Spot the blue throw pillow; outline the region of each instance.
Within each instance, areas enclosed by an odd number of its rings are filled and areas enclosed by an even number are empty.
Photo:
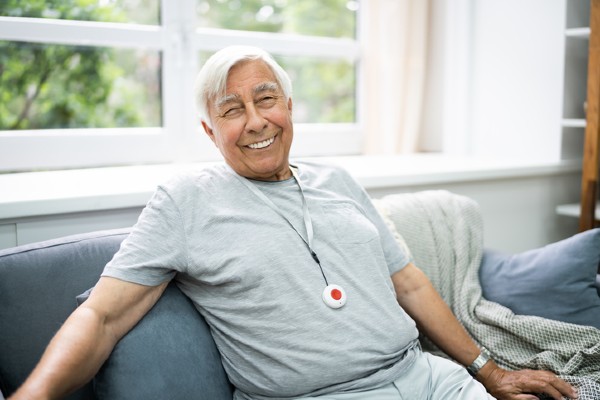
[[[141,400],[156,399],[183,400],[196,399],[231,400],[233,391],[222,366],[220,356],[204,318],[200,315],[191,302],[172,281],[155,305],[133,329],[119,341],[109,358],[93,380],[94,393],[97,399],[118,400]],[[90,293],[85,293],[76,299],[82,304]]]
[[[484,298],[504,305],[518,315],[533,315],[576,324],[593,326],[600,329],[600,297],[596,288],[597,273],[600,262],[600,229],[593,229],[541,248],[514,255],[509,255],[486,250],[480,268],[479,275]]]

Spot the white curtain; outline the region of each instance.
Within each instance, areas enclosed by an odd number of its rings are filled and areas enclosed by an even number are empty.
[[[390,154],[411,153],[418,150],[419,136],[421,126],[426,73],[426,63],[428,43],[430,0],[367,0],[365,41],[364,56],[365,79],[364,98],[366,102],[364,115],[366,132],[365,149],[366,154]]]

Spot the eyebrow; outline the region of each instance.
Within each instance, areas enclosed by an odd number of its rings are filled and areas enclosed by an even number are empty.
[[[256,86],[253,90],[254,94],[258,94],[262,93],[266,91],[276,91],[280,88],[276,82],[265,82]]]
[[[253,88],[253,94],[256,95],[266,92],[272,91],[273,93],[279,89],[279,85],[275,82],[264,82]],[[236,94],[230,94],[222,97],[215,102],[215,107],[219,108],[226,104],[238,101],[240,96]]]
[[[222,97],[216,101],[215,102],[215,106],[216,108],[220,108],[225,105],[225,104],[234,102],[238,100],[239,96],[234,94],[230,94]]]

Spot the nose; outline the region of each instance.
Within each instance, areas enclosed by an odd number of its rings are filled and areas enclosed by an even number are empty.
[[[246,125],[246,131],[252,133],[259,133],[266,128],[268,122],[261,113],[260,111],[253,102],[249,102],[251,103],[246,104],[246,118],[247,116]]]

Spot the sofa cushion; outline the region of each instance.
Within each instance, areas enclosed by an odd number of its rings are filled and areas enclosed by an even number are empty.
[[[160,399],[183,400],[204,398],[214,400],[232,400],[232,390],[222,366],[220,356],[207,325],[192,303],[178,288],[175,283],[171,282],[157,303],[131,331],[121,339],[93,381],[94,393],[98,399],[117,400],[133,400]]]
[[[71,236],[17,247],[0,251],[0,388],[5,395],[10,395],[25,379],[37,363],[49,341],[65,320],[76,307],[75,296],[96,283],[104,266],[112,257],[128,233],[128,229],[118,229]],[[66,398],[70,399],[89,399],[93,398],[90,384]]]
[[[594,229],[575,235],[570,238],[536,249],[513,255],[487,250],[484,254],[479,274],[484,298],[501,304],[512,310],[515,314],[526,315],[533,315],[576,324],[594,326],[600,329],[600,298],[596,287],[597,273],[600,261],[600,229]]]

